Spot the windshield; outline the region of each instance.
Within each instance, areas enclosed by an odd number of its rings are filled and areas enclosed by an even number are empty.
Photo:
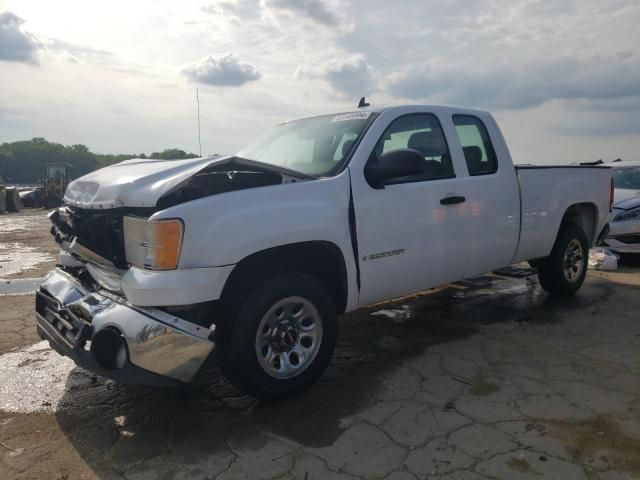
[[[635,189],[640,190],[640,167],[634,167],[632,168],[616,169],[613,175],[615,188],[624,189]]]
[[[48,164],[46,173],[48,178],[52,178],[63,179],[65,175],[65,168],[64,166],[54,165],[49,165]]]
[[[375,114],[368,111],[363,111],[307,118],[285,123],[270,129],[238,152],[238,157],[278,166],[316,176],[329,175],[335,173],[351,151],[362,133]]]

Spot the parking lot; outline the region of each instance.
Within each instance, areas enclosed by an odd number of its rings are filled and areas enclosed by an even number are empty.
[[[279,404],[261,404],[231,387],[214,367],[201,372],[194,383],[176,391],[122,386],[79,369],[49,349],[35,334],[32,294],[0,296],[0,454],[2,478],[225,479],[463,479],[524,479],[528,478],[621,480],[640,477],[640,268],[632,263],[612,272],[590,271],[584,287],[573,300],[555,300],[542,293],[535,276],[519,278],[489,275],[351,313],[342,318],[339,344],[331,366],[320,382],[303,395]],[[0,274],[3,283],[41,276],[54,261],[43,212],[26,211],[17,218],[29,218],[27,230],[0,230],[0,243],[40,257],[24,268]],[[0,216],[5,225],[17,225],[9,216]],[[16,260],[10,256],[1,266]]]

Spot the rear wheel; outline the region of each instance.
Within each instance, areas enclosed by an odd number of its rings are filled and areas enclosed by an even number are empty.
[[[223,359],[223,370],[232,382],[257,398],[268,400],[278,400],[301,393],[314,383],[327,367],[334,350],[337,337],[337,319],[332,298],[324,287],[312,277],[304,274],[291,273],[280,275],[261,284],[246,296],[231,324]]]
[[[573,224],[565,224],[561,229],[551,253],[548,257],[535,261],[541,286],[552,295],[569,296],[576,293],[584,281],[587,272],[588,260],[588,241],[584,232],[581,228]]]

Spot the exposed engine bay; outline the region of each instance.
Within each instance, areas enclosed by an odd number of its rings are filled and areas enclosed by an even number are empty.
[[[231,157],[227,160],[210,165],[167,193],[158,200],[157,207],[161,209],[200,198],[216,194],[245,189],[296,182],[316,178],[308,175],[282,168],[236,157]]]
[[[95,263],[106,265],[111,264],[118,268],[126,268],[127,264],[124,245],[123,216],[133,213],[150,215],[154,209],[122,208],[107,210],[90,210],[67,206],[63,206],[51,212],[49,217],[52,223],[51,232],[56,242],[66,251],[75,250],[75,256],[80,257],[84,260],[91,260]],[[90,251],[103,259],[86,257],[91,256]],[[90,252],[84,252],[85,248]]]

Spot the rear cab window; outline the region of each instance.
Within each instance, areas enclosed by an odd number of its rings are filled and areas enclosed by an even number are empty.
[[[638,167],[627,168],[619,169],[614,169],[613,176],[615,188],[621,189],[625,189],[640,190],[640,166]]]
[[[473,176],[495,174],[498,169],[497,157],[489,136],[488,132],[483,122],[477,117],[469,115],[453,115],[452,119],[455,126],[458,138],[462,147],[469,175]]]

